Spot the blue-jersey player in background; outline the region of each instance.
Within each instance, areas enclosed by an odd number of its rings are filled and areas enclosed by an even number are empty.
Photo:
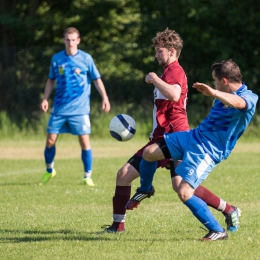
[[[41,181],[46,184],[50,178],[55,176],[56,172],[54,168],[54,159],[56,151],[55,143],[59,134],[66,133],[70,133],[78,136],[79,141],[82,151],[81,156],[84,167],[84,183],[90,186],[95,186],[91,177],[92,173],[92,151],[89,138],[91,131],[91,127],[89,115],[90,111],[91,80],[102,97],[102,109],[107,113],[110,109],[110,103],[102,80],[99,72],[96,67],[91,55],[77,48],[80,41],[80,35],[78,30],[73,27],[69,27],[64,31],[63,40],[66,49],[58,53],[53,56],[51,62],[49,76],[45,87],[44,96],[41,107],[45,113],[49,107],[48,99],[55,86],[56,88],[53,106],[47,129],[47,136],[44,154],[46,166],[46,170]]]
[[[183,132],[165,133],[163,140],[149,146],[144,149],[143,156],[139,169],[141,186],[127,204],[127,209],[133,209],[128,207],[140,197],[146,198],[153,188],[152,183],[158,160],[162,160],[166,158],[172,158],[175,160],[182,160],[175,170],[182,179],[177,189],[178,195],[181,200],[191,211],[194,215],[210,232],[200,240],[210,241],[229,238],[226,230],[221,226],[213,215],[204,201],[194,195],[194,191],[216,166],[230,155],[238,139],[247,128],[255,112],[258,96],[250,91],[242,81],[242,76],[239,67],[231,60],[226,60],[212,65],[212,76],[214,80],[215,89],[203,83],[194,83],[193,87],[206,96],[214,97],[216,99],[211,109],[207,118],[196,128],[192,130]]]

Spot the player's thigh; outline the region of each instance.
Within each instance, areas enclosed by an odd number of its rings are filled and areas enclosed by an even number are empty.
[[[156,143],[150,145],[145,148],[143,154],[143,158],[148,161],[157,161],[165,159],[164,153],[163,152],[160,146]]]
[[[76,116],[71,116],[67,117],[67,122],[70,128],[72,134],[75,135],[87,135],[91,134],[91,125],[89,115],[78,115]]]
[[[83,135],[79,135],[78,137],[80,145],[83,150],[87,150],[91,149],[90,141],[89,139],[89,135],[87,134]]]
[[[172,177],[171,181],[172,179],[172,187],[175,192],[178,192],[178,188],[182,180],[182,179],[179,175],[175,175],[177,176]]]
[[[139,177],[139,173],[138,172],[135,168],[134,166],[129,163],[127,163],[118,171],[116,181],[117,185],[122,186],[130,186],[133,180]]]
[[[172,187],[175,192],[179,191],[178,190],[179,185],[182,179],[176,172],[175,170],[177,167],[181,162],[182,161],[175,161],[171,160],[170,163],[170,172],[172,184]]]

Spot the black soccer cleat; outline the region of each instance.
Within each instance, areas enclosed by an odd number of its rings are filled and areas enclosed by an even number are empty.
[[[112,225],[108,227],[103,230],[105,234],[106,233],[117,233],[117,234],[125,232],[125,229],[124,228],[116,227]]]
[[[127,203],[125,207],[128,210],[132,210],[138,206],[143,199],[149,198],[154,195],[155,191],[154,187],[152,186],[151,190],[148,192],[144,192],[140,191],[140,188],[138,188],[137,187],[136,192],[133,196]]]
[[[225,231],[225,228],[223,232],[211,231],[205,236],[199,240],[205,241],[208,241],[223,240],[228,238],[228,234],[226,230]]]

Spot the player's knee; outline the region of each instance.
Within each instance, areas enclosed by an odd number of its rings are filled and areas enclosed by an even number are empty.
[[[117,178],[116,176],[117,182],[121,183],[124,182],[122,183],[126,182],[129,177],[130,174],[131,176],[129,169],[128,171],[128,166],[127,168],[125,164],[117,173]]]
[[[194,192],[194,190],[190,187],[186,185],[187,186],[183,186],[181,184],[178,188],[178,195],[181,201],[184,202],[185,202],[193,196]]]
[[[151,146],[149,146],[145,148],[143,152],[143,158],[148,161],[152,161],[154,156],[153,155],[153,150]]]
[[[186,195],[185,192],[181,191],[183,190],[178,189],[177,192],[179,197],[182,202],[183,202],[187,201],[184,199],[186,199]]]
[[[117,185],[124,186],[130,186],[133,180],[140,176],[139,175],[137,171],[130,165],[127,164],[123,166],[117,173],[116,181]]]
[[[185,202],[191,197],[190,194],[187,189],[179,187],[178,190],[178,195],[181,201],[184,202]]]
[[[124,176],[124,171],[122,167],[117,173],[117,179],[122,179]]]
[[[55,141],[51,139],[47,139],[46,146],[49,148],[53,147],[55,145]]]

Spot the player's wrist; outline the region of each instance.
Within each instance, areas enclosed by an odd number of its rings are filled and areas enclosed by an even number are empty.
[[[213,97],[217,98],[219,93],[218,89],[217,91],[216,89],[213,95]]]
[[[156,74],[152,72],[150,72],[149,75],[150,76],[149,79],[149,83],[153,83],[155,80]]]

